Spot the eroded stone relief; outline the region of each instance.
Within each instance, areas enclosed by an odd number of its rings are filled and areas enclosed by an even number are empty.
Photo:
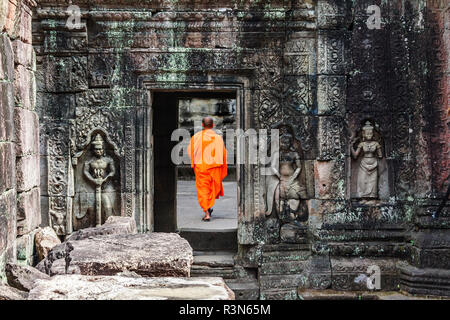
[[[354,163],[358,163],[356,186],[356,196],[360,198],[373,199],[377,199],[379,194],[378,189],[379,174],[378,173],[378,162],[382,157],[382,149],[380,141],[381,137],[375,130],[375,128],[370,121],[366,121],[359,134],[351,139],[351,153],[355,161]]]
[[[112,145],[107,141],[106,134],[100,131],[95,131],[91,133],[91,141],[83,151],[77,155],[77,164],[74,169],[75,193],[72,223],[73,221],[73,230],[77,230],[88,227],[98,226],[104,223],[109,216],[116,215],[120,215],[121,211],[120,206],[120,176],[119,163],[112,149]]]
[[[287,125],[279,125],[279,152],[271,150],[271,161],[268,172],[271,174],[266,176],[265,199],[266,216],[269,218],[277,218],[283,223],[293,223],[298,224],[307,220],[308,216],[308,210],[306,204],[307,195],[305,181],[305,172],[303,156],[300,142],[295,136],[292,127]]]

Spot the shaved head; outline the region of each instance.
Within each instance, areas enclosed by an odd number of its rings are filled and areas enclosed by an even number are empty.
[[[202,119],[202,123],[204,128],[210,129],[214,126],[214,122],[212,118],[208,116]]]

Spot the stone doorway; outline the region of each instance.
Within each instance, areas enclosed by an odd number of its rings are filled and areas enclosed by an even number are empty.
[[[188,130],[191,137],[198,128],[203,116],[210,115],[214,118],[217,130],[225,135],[227,130],[236,129],[236,92],[196,91],[166,91],[164,92],[153,92],[152,115],[153,122],[152,126],[154,154],[154,200],[153,204],[154,214],[154,231],[161,232],[180,232],[182,236],[188,239],[195,250],[235,251],[237,246],[237,193],[236,168],[229,156],[228,176],[224,182],[225,196],[216,201],[212,222],[206,223],[201,221],[202,213],[197,201],[195,185],[195,177],[188,163],[174,164],[171,158],[172,151],[176,148],[186,147],[190,140],[182,139],[172,141],[172,132],[178,128]]]

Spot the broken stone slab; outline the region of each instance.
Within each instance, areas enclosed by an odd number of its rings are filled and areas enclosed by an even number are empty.
[[[18,289],[11,287],[0,282],[0,301],[5,300],[26,300],[28,295],[26,292],[18,290]]]
[[[28,292],[32,287],[34,283],[37,279],[48,279],[50,278],[47,274],[43,273],[36,269],[30,266],[13,264],[7,263],[5,269],[6,277],[9,285],[14,288],[23,291]]]
[[[230,290],[222,279],[217,277],[205,278],[177,278],[171,277],[151,278],[141,277],[103,276],[63,275],[59,275],[47,280],[38,280],[28,296],[28,300],[234,300],[234,293]]]
[[[61,242],[53,228],[49,227],[47,227],[38,230],[35,235],[35,245],[38,258],[38,262],[46,258],[51,249],[60,244]]]
[[[66,244],[71,244],[73,249],[70,253],[70,264],[67,272],[71,274],[94,275],[115,275],[121,272],[130,271],[146,277],[189,277],[191,266],[193,262],[193,250],[187,241],[174,233],[147,233],[145,234],[129,234],[94,236],[86,239],[67,242],[57,246],[50,252],[48,257],[39,263],[37,268],[41,271],[51,275],[65,274],[66,262],[65,250]],[[45,267],[46,263],[50,268],[47,273]]]
[[[104,235],[115,234],[137,234],[137,229],[135,220],[131,217],[114,216],[110,216],[102,226],[82,229],[75,232],[68,237],[66,241],[79,240],[85,239],[92,236]]]

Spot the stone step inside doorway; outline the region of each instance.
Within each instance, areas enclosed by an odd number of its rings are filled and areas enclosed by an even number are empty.
[[[194,262],[191,268],[191,277],[219,277],[223,278],[228,287],[235,293],[236,300],[259,300],[259,287],[256,272],[252,272],[252,270],[246,269],[236,265],[234,260],[235,252],[231,251],[194,251]]]

